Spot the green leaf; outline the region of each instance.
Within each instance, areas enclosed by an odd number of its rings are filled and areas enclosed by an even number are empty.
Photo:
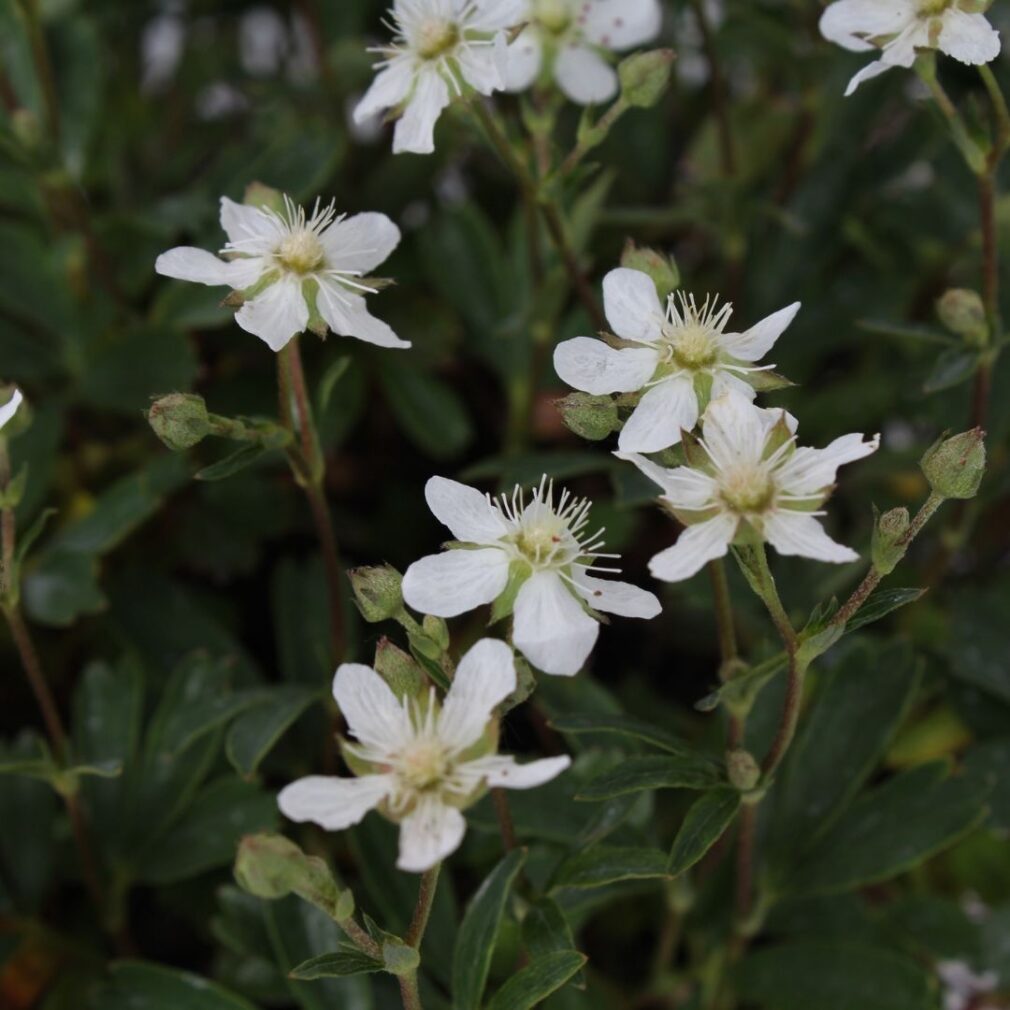
[[[858,798],[810,852],[793,867],[782,888],[796,894],[818,894],[837,893],[891,878],[910,869],[951,844],[985,819],[988,784],[963,777],[951,777],[946,762],[935,762],[906,771]]]
[[[944,332],[930,329],[925,327],[893,324],[885,321],[861,320],[856,323],[861,330],[871,333],[922,342],[949,346],[958,343],[956,339]]]
[[[850,633],[882,619],[894,611],[922,598],[928,590],[920,588],[897,588],[884,590],[879,589],[870,596],[865,603],[846,625],[846,632]]]
[[[262,761],[283,735],[293,724],[321,695],[318,691],[295,685],[286,685],[268,689],[261,693],[260,699],[236,719],[230,728],[226,743],[226,752],[229,760],[238,772],[246,776],[252,775]]]
[[[467,410],[453,389],[442,381],[417,369],[416,365],[393,363],[386,358],[379,374],[385,393],[388,406],[407,436],[425,453],[435,459],[444,460],[458,456],[472,441],[474,432]]]
[[[222,459],[197,471],[194,475],[194,479],[210,482],[226,479],[256,463],[265,456],[275,451],[275,447],[256,442],[243,445]]]
[[[229,864],[242,837],[260,831],[268,831],[276,827],[279,817],[274,796],[237,778],[224,778],[211,783],[199,794],[180,820],[156,839],[138,858],[137,875],[143,882],[163,885],[185,880],[211,869]]]
[[[468,906],[460,928],[453,956],[452,983],[455,1010],[478,1010],[486,983],[495,941],[504,911],[509,891],[525,862],[526,850],[518,849],[509,853],[484,881]]]
[[[540,898],[530,906],[522,922],[522,933],[524,945],[532,959],[561,951],[570,951],[574,949],[574,940],[570,925],[556,902],[549,898]]]
[[[913,959],[877,947],[846,942],[798,941],[758,951],[747,956],[735,971],[735,984],[744,998],[770,1010],[923,1010],[932,1005],[930,976]]]
[[[487,1005],[487,1010],[530,1010],[556,991],[581,970],[587,959],[584,955],[576,951],[559,951],[535,959],[506,982],[498,991]]]
[[[780,863],[791,864],[801,850],[808,849],[872,775],[906,715],[920,681],[919,669],[907,644],[900,642],[882,647],[859,641],[847,650],[841,662],[821,675],[813,701],[804,715],[800,730],[775,789],[775,815],[772,821],[772,846]]]
[[[763,688],[773,679],[788,668],[788,660],[785,653],[780,653],[739,676],[732,679],[696,703],[694,708],[703,712],[714,711],[721,704],[744,707],[752,703]]]
[[[1001,738],[983,742],[970,749],[966,754],[964,760],[964,771],[969,777],[977,779],[991,788],[989,799],[990,815],[988,823],[992,828],[1002,831],[1010,831],[1010,738]]]
[[[687,756],[648,755],[626,757],[618,765],[599,774],[579,789],[576,799],[598,801],[645,790],[684,788],[698,790],[714,788],[725,784],[725,777],[715,762],[701,755]]]
[[[1010,593],[966,590],[957,594],[952,604],[950,637],[947,649],[951,672],[956,678],[974,686],[1005,702],[1010,702],[1010,666],[1007,662],[1005,625]]]
[[[952,388],[965,382],[971,378],[979,366],[979,353],[959,347],[952,347],[945,350],[940,354],[924,384],[923,390],[927,395]]]
[[[668,873],[673,876],[678,875],[697,863],[720,838],[733,821],[741,804],[741,795],[736,789],[724,788],[705,792],[692,804],[674,840],[668,863]]]
[[[133,961],[125,961],[112,964],[110,981],[98,993],[94,1005],[106,1010],[257,1010],[251,1003],[203,977],[163,966]]]
[[[657,849],[607,846],[598,846],[578,852],[564,861],[556,871],[551,882],[551,891],[563,888],[591,889],[626,880],[658,879],[670,877],[665,853]]]
[[[317,397],[317,412],[321,414],[327,410],[332,396],[340,381],[353,365],[352,355],[344,354],[333,360],[326,368],[319,382]]]
[[[354,949],[348,949],[311,958],[292,968],[289,974],[293,978],[308,981],[324,978],[340,977],[381,972],[385,970],[384,963]]]
[[[98,583],[98,562],[94,556],[56,550],[48,551],[26,570],[22,587],[22,596],[25,609],[32,618],[40,623],[54,627],[69,627],[80,617],[99,613],[107,607],[107,600]]]
[[[598,715],[564,714],[555,716],[551,720],[551,726],[560,732],[577,735],[584,734],[613,734],[639,740],[659,749],[678,755],[689,757],[694,755],[686,743],[661,728],[629,716],[619,715]]]

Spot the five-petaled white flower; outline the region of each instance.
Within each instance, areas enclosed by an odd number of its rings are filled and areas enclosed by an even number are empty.
[[[533,788],[554,778],[570,765],[569,757],[548,758],[519,766],[512,757],[497,755],[496,707],[515,690],[517,681],[512,650],[503,642],[486,638],[473,646],[460,662],[448,694],[440,705],[433,694],[400,700],[378,673],[365,665],[343,664],[335,675],[333,693],[355,741],[345,744],[345,754],[357,778],[311,776],[294,782],[278,795],[282,813],[294,821],[311,821],[330,831],[342,830],[360,822],[369,810],[377,809],[400,825],[399,869],[423,873],[455,850],[462,840],[467,825],[461,811],[476,802],[488,787]]]
[[[545,71],[552,73],[562,91],[574,102],[582,104],[604,103],[618,92],[618,76],[602,53],[627,50],[653,40],[660,30],[662,14],[659,0],[524,0],[522,20],[528,23],[510,46],[507,73],[508,91],[524,91]]]
[[[661,499],[687,527],[675,544],[654,557],[649,566],[654,577],[672,582],[691,577],[709,561],[724,556],[738,536],[756,535],[783,554],[841,563],[857,559],[857,553],[831,540],[818,520],[819,510],[831,493],[838,467],[869,455],[879,447],[879,436],[864,442],[861,433],[842,436],[823,449],[796,447],[796,420],[784,411],[758,408],[746,398],[732,392],[712,402],[703,417],[701,438],[689,450],[690,465],[668,470],[638,454],[617,452],[618,456],[631,461],[664,490]]]
[[[369,314],[363,294],[375,291],[358,280],[389,257],[400,241],[400,230],[386,215],[368,212],[348,217],[336,214],[332,204],[321,209],[319,202],[310,218],[286,196],[283,211],[232,202],[226,197],[221,200],[220,223],[229,240],[221,252],[224,260],[200,248],[178,247],[159,256],[155,268],[161,275],[211,286],[228,286],[243,294],[245,300],[235,316],[238,324],[278,351],[309,325],[311,304],[331,331],[384,347],[403,348],[411,345],[399,339],[388,325]]]
[[[13,387],[11,394],[5,403],[0,408],[0,430],[2,430],[17,412],[24,399],[20,389]]]
[[[681,431],[692,431],[709,399],[715,399],[732,390],[752,400],[757,394],[747,378],[775,366],[754,366],[767,353],[798,312],[799,302],[782,309],[743,333],[724,333],[733,306],[708,299],[699,308],[693,296],[670,294],[665,313],[652,279],[640,271],[620,267],[607,275],[603,282],[606,315],[617,336],[630,345],[619,349],[595,338],[578,337],[559,344],[553,358],[557,374],[572,387],[595,395],[646,391],[619,435],[619,449],[630,452],[657,452],[681,441]]]
[[[596,579],[590,572],[616,572],[612,569],[591,568],[597,559],[619,557],[601,553],[603,530],[588,534],[590,502],[563,491],[555,504],[553,489],[545,476],[528,503],[520,487],[496,500],[476,490],[446,478],[432,477],[424,489],[430,510],[460,541],[442,554],[426,557],[411,565],[402,580],[405,603],[422,613],[449,618],[494,601],[498,618],[514,613],[513,644],[542,672],[570,677],[580,670],[599,635],[599,623],[592,610],[639,618],[654,618],[662,609],[655,595],[625,582]]]
[[[504,88],[507,57],[505,31],[520,21],[521,0],[395,0],[390,12],[394,36],[391,44],[370,50],[382,55],[377,77],[353,113],[359,124],[386,110],[402,110],[394,132],[393,153],[411,152],[425,155],[434,152],[434,126],[453,94],[462,95],[465,83],[484,96]]]
[[[917,49],[938,49],[965,64],[978,65],[990,62],[1000,53],[1000,37],[982,13],[972,12],[978,6],[971,0],[838,0],[827,7],[820,20],[820,31],[825,38],[850,50],[860,52],[882,49],[880,59],[867,65],[852,78],[845,93],[850,96],[862,82],[872,78],[895,66],[910,68],[914,63]]]

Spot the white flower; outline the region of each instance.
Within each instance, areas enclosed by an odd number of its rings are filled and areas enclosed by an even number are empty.
[[[398,338],[388,325],[369,314],[362,294],[375,292],[358,280],[387,259],[400,241],[400,230],[386,215],[366,212],[350,217],[336,214],[332,204],[322,209],[318,202],[311,218],[285,196],[283,214],[266,208],[236,203],[225,197],[221,201],[220,223],[229,238],[220,257],[193,247],[174,248],[158,257],[155,270],[162,275],[212,286],[229,286],[246,297],[236,316],[237,323],[278,351],[309,325],[311,299],[324,323],[336,333],[392,349],[411,346]]]
[[[602,53],[630,49],[654,39],[661,27],[662,11],[659,0],[524,0],[523,16],[519,20],[529,23],[509,47],[507,86],[513,92],[523,91],[532,85],[545,67],[552,73],[562,91],[573,101],[580,104],[593,104],[607,101],[618,92],[618,76]]]
[[[838,0],[826,8],[820,20],[820,31],[825,38],[850,50],[860,52],[882,49],[880,59],[867,65],[852,78],[844,94],[851,95],[860,84],[895,66],[910,68],[915,61],[917,49],[938,49],[965,64],[976,65],[988,63],[1000,53],[1000,37],[983,14],[969,12],[970,3],[957,0]]]
[[[619,557],[600,553],[603,529],[587,536],[590,502],[563,491],[555,506],[553,488],[545,476],[529,503],[518,485],[510,498],[504,495],[494,500],[476,490],[446,478],[432,477],[424,490],[430,509],[460,543],[441,554],[426,557],[411,565],[403,578],[403,598],[409,606],[423,613],[450,618],[497,600],[496,617],[514,614],[513,643],[536,667],[548,674],[571,676],[579,671],[596,642],[600,627],[592,609],[629,617],[652,618],[661,611],[657,597],[628,583],[597,579],[590,572],[613,572],[617,569],[591,569],[595,559]]]
[[[943,1000],[944,1010],[966,1010],[977,1005],[976,1000],[980,996],[994,991],[999,983],[999,975],[992,970],[981,973],[974,972],[966,962],[954,960],[939,961],[936,966],[937,973],[944,987]],[[978,1010],[985,1010],[980,1005]]]
[[[871,454],[879,447],[879,436],[864,443],[862,434],[843,435],[824,449],[796,448],[796,419],[784,411],[760,409],[739,394],[731,393],[711,402],[702,421],[702,437],[690,452],[698,454],[689,465],[668,470],[637,454],[616,453],[634,464],[663,489],[662,499],[687,526],[675,545],[652,558],[650,569],[656,578],[672,582],[691,577],[709,561],[724,556],[737,536],[752,530],[780,553],[839,563],[857,560],[858,554],[830,539],[816,517],[825,513],[817,511],[830,495],[838,467]]]
[[[312,776],[296,781],[280,792],[278,804],[285,815],[298,822],[311,821],[333,832],[359,823],[368,811],[376,809],[400,824],[399,869],[423,873],[458,848],[466,828],[461,810],[476,802],[488,787],[529,789],[551,780],[570,765],[569,757],[549,758],[519,766],[512,757],[496,755],[497,727],[493,710],[517,688],[513,654],[504,642],[486,639],[475,644],[460,662],[450,689],[441,705],[432,694],[416,699],[398,699],[380,675],[366,665],[344,664],[336,672],[332,691],[355,742],[346,745],[345,752],[358,778]]]
[[[410,152],[426,155],[434,151],[433,133],[436,122],[454,94],[462,95],[465,83],[484,96],[504,88],[507,56],[505,30],[521,21],[521,0],[395,0],[390,12],[394,37],[390,45],[371,50],[382,55],[379,73],[353,114],[356,121],[363,122],[386,110],[403,108],[394,133],[393,153]]]
[[[0,430],[2,430],[17,412],[24,398],[22,393],[17,387],[13,387],[13,391],[9,398],[0,408]]]
[[[733,306],[708,299],[699,308],[693,296],[671,294],[664,312],[651,277],[639,271],[622,268],[609,272],[603,283],[606,315],[617,336],[634,346],[617,349],[601,340],[582,336],[559,344],[553,357],[557,374],[572,387],[595,395],[646,391],[621,432],[618,445],[622,451],[657,452],[681,441],[681,431],[692,431],[707,401],[733,390],[753,400],[756,394],[746,377],[771,368],[752,364],[764,357],[798,312],[799,302],[780,310],[743,333],[724,333]]]

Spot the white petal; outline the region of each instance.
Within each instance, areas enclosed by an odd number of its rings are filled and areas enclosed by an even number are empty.
[[[843,563],[858,560],[859,555],[849,548],[835,542],[827,534],[819,521],[807,513],[780,510],[763,519],[763,536],[781,555],[796,555],[828,562]]]
[[[562,91],[574,102],[585,105],[602,103],[614,97],[618,90],[618,78],[615,71],[598,53],[587,47],[567,45],[559,51],[555,64],[555,76]]]
[[[158,274],[176,279],[214,286],[227,286],[240,290],[250,287],[257,282],[265,271],[264,261],[258,257],[225,261],[206,251],[191,247],[178,247],[162,254],[156,259],[155,269]]]
[[[479,759],[461,767],[462,774],[481,778],[490,788],[500,788],[527,789],[534,788],[554,779],[571,765],[571,759],[567,756],[543,759],[520,765],[513,757],[496,755]]]
[[[723,334],[720,338],[720,343],[729,354],[740,360],[751,362],[759,361],[769,352],[774,344],[784,331],[792,322],[800,308],[801,303],[797,302],[774,313],[743,333]]]
[[[429,479],[425,487],[425,499],[433,515],[452,532],[455,539],[466,542],[481,544],[494,544],[509,533],[509,529],[499,510],[480,491],[458,482],[438,476]]]
[[[453,617],[494,601],[504,590],[508,581],[509,561],[504,551],[493,548],[475,550],[456,549],[423,558],[411,565],[405,574],[402,585],[404,599],[410,607],[422,613],[446,618]]]
[[[536,572],[521,588],[515,601],[513,638],[516,646],[536,667],[548,674],[573,676],[580,670],[591,651],[599,633],[599,624],[588,615],[557,573],[550,571]]]
[[[603,290],[606,316],[615,333],[624,339],[649,344],[661,337],[665,316],[654,283],[650,277],[642,272],[626,268],[618,268],[607,274],[603,282]]]
[[[364,298],[348,289],[338,281],[328,278],[317,278],[319,289],[317,297],[317,308],[331,330],[339,335],[351,337],[382,347],[403,349],[412,346],[409,342],[401,340],[389,325],[375,317],[369,312]]]
[[[353,119],[359,124],[376,116],[387,109],[394,108],[406,99],[412,85],[414,77],[411,63],[408,59],[396,60],[379,73],[368,90],[354,110]]]
[[[300,823],[310,821],[330,831],[342,830],[358,823],[388,795],[393,785],[391,775],[370,775],[354,778],[311,776],[298,780],[284,788],[278,796],[278,807],[288,819]]]
[[[702,428],[704,443],[718,469],[725,469],[739,463],[758,463],[763,453],[766,432],[764,423],[758,409],[744,396],[733,391],[712,401],[707,408],[702,423]]]
[[[888,65],[910,68],[914,64],[916,57],[916,50],[920,48],[931,48],[930,28],[928,22],[918,19],[907,27],[895,38],[886,44],[882,52],[881,59]]]
[[[692,379],[684,375],[679,375],[663,381],[646,392],[622,429],[618,440],[619,448],[625,452],[656,452],[681,442],[681,431],[691,431],[697,422],[699,410]]]
[[[429,154],[434,152],[434,131],[435,125],[443,110],[449,103],[450,97],[447,84],[435,70],[427,70],[418,74],[414,91],[402,116],[396,124],[393,148],[394,153],[406,153]]]
[[[728,394],[735,394],[743,397],[749,401],[753,401],[756,397],[756,390],[739,376],[725,369],[717,369],[713,374],[713,379],[711,393],[711,399],[717,399]]]
[[[444,804],[436,797],[422,796],[415,808],[400,824],[399,856],[396,864],[400,870],[418,873],[426,872],[458,848],[464,836],[466,828],[465,818],[459,810]]]
[[[362,213],[335,222],[319,237],[326,251],[326,265],[327,269],[367,273],[384,262],[397,247],[401,239],[400,229],[383,213]]]
[[[308,323],[309,311],[302,290],[302,282],[294,276],[283,276],[254,298],[245,302],[236,315],[236,322],[245,330],[259,337],[275,352],[280,351],[294,337],[304,331]]]
[[[898,34],[916,17],[917,10],[913,0],[839,0],[827,7],[821,17],[819,25],[820,32],[826,39],[853,51],[868,51],[876,48],[867,38]]]
[[[646,476],[663,489],[664,495],[676,508],[690,510],[701,510],[710,507],[717,499],[718,488],[714,479],[700,471],[685,467],[667,469],[638,454],[618,451],[613,454],[619,458],[632,462]]]
[[[490,32],[511,28],[523,22],[529,14],[529,8],[526,0],[476,0],[473,4],[475,10],[467,20],[468,27],[481,31]]]
[[[846,97],[851,96],[856,90],[860,84],[877,77],[893,67],[882,60],[877,60],[864,67],[851,78],[844,93]]]
[[[520,92],[531,86],[539,74],[543,59],[543,48],[539,33],[533,26],[527,26],[507,49],[506,90],[513,92]]]
[[[966,64],[977,65],[988,63],[998,56],[1001,46],[999,34],[989,23],[983,14],[969,14],[952,6],[944,13],[938,41],[939,48],[948,55]]]
[[[632,392],[641,389],[653,375],[658,364],[658,353],[651,348],[636,348],[614,349],[601,340],[587,337],[578,337],[561,343],[554,349],[554,365],[558,376],[573,388],[597,395],[621,392]]]
[[[465,80],[479,93],[486,96],[504,88],[508,56],[507,47],[498,52],[498,45],[478,47],[466,47],[461,50],[458,57],[460,70]],[[499,36],[500,45],[504,46],[504,36]]]
[[[336,672],[333,683],[333,695],[354,738],[384,753],[392,753],[412,737],[411,723],[404,707],[383,678],[373,669],[362,664],[342,664]]]
[[[669,582],[676,582],[689,578],[698,572],[708,561],[725,556],[736,533],[738,522],[736,517],[728,513],[721,513],[712,519],[689,527],[681,534],[676,544],[657,555],[650,561],[650,570],[657,579]]]
[[[497,706],[515,690],[517,682],[513,652],[505,642],[492,639],[483,639],[475,644],[460,661],[439,717],[438,736],[445,744],[462,751],[480,739]]]
[[[259,243],[263,248],[256,252],[268,252],[280,238],[282,230],[277,220],[255,206],[237,203],[226,197],[220,199],[220,222],[231,243]]]
[[[6,426],[16,413],[23,400],[23,395],[18,388],[14,388],[13,393],[9,399],[0,409],[0,429]]]
[[[587,37],[593,42],[607,49],[622,50],[641,45],[654,39],[659,32],[662,20],[662,11],[659,0],[598,0],[585,5],[584,29]]]
[[[879,435],[865,442],[862,434],[852,433],[838,438],[823,449],[806,447],[798,448],[776,471],[777,481],[784,492],[799,495],[809,495],[826,489],[834,484],[838,467],[873,454],[879,446]]]
[[[654,594],[629,583],[594,577],[588,573],[592,570],[584,566],[574,565],[572,569],[572,577],[579,592],[593,609],[625,617],[648,619],[656,617],[662,610],[660,602]]]

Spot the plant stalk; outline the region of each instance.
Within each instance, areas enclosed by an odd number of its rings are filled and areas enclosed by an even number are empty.
[[[440,875],[441,864],[440,862],[422,875],[419,886],[418,897],[406,938],[406,943],[416,949],[420,947],[428,925]]]

